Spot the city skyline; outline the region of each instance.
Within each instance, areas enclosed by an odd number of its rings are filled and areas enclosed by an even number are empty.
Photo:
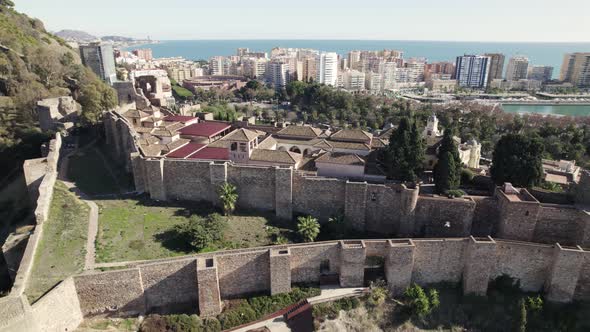
[[[299,1],[297,7],[283,5],[265,0],[251,5],[232,0],[225,2],[226,7],[208,3],[187,3],[180,0],[169,0],[162,9],[161,3],[151,0],[132,0],[122,3],[111,0],[90,4],[72,0],[60,0],[49,3],[41,0],[16,1],[16,8],[44,21],[48,30],[55,31],[66,29],[82,30],[95,35],[122,35],[137,38],[150,38],[162,40],[221,39],[225,40],[248,39],[283,39],[390,40],[540,42],[587,42],[589,37],[585,32],[590,30],[590,23],[584,16],[590,9],[590,3],[579,0],[562,1],[558,4],[547,0],[538,1],[522,0],[517,2],[504,0],[490,4],[477,4],[464,0],[457,0],[443,3],[429,0],[419,6],[399,1],[377,1],[366,7],[347,1],[339,2],[327,1],[319,5],[307,0]],[[521,29],[525,26],[534,28]]]

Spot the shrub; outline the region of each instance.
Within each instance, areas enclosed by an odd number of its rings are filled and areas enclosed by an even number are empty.
[[[297,225],[297,232],[302,239],[306,242],[313,242],[320,233],[320,225],[316,218],[309,216],[302,216],[298,218]]]
[[[380,281],[374,284],[371,284],[370,293],[367,298],[366,302],[369,307],[376,307],[384,303],[387,298],[389,294],[386,283]]]
[[[337,318],[340,310],[347,311],[358,308],[360,306],[360,302],[358,298],[354,297],[350,297],[337,300],[332,302],[319,304],[313,306],[313,317],[319,319],[325,319],[323,318],[333,319]]]
[[[198,216],[192,216],[190,220],[186,223],[177,225],[175,229],[185,241],[191,245],[195,250],[201,250],[222,239],[224,228],[225,230],[225,222],[219,214],[214,213],[205,218]]]
[[[224,330],[228,329],[244,324],[254,321],[257,319],[256,313],[247,302],[246,302],[235,308],[226,311],[222,313],[218,316],[221,327]]]
[[[210,331],[204,327],[201,319],[196,315],[188,315],[184,314],[178,315],[171,315],[163,316],[155,314],[156,315],[149,315],[141,324],[139,331],[144,332],[158,332],[162,331],[185,332],[193,332]]]
[[[235,206],[238,196],[235,186],[225,181],[218,189],[218,196],[223,207],[224,214],[229,215],[235,210]]]
[[[269,296],[264,296],[252,297],[247,301],[256,314],[257,319],[261,318],[269,314],[277,311],[310,297],[319,295],[322,292],[317,288],[293,288],[291,292]]]
[[[448,190],[443,193],[449,197],[461,197],[466,194],[465,193],[465,192],[459,189],[456,189],[452,190]]]
[[[430,302],[431,308],[434,309],[438,307],[439,307],[440,303],[439,294],[437,290],[433,288],[431,289],[429,289],[428,295]]]
[[[531,310],[533,312],[541,312],[544,304],[542,298],[538,295],[536,296],[528,296],[526,299],[526,304],[527,308]]]
[[[204,332],[220,332],[221,330],[221,324],[218,319],[212,317],[210,318],[205,318],[203,321],[203,328]]]
[[[475,176],[475,174],[470,169],[466,168],[462,168],[461,173],[461,182],[464,183],[471,183],[473,180]]]

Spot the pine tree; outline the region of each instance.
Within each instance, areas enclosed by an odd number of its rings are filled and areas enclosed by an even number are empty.
[[[438,161],[434,169],[434,178],[436,190],[439,193],[444,193],[449,190],[459,189],[461,176],[461,169],[462,169],[460,156],[455,142],[453,136],[453,129],[447,128],[444,133],[437,155]]]

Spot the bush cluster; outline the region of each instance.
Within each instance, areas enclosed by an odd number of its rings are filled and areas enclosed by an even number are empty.
[[[227,329],[254,321],[262,318],[270,314],[310,297],[319,295],[321,292],[319,288],[307,287],[295,287],[291,292],[269,296],[261,296],[253,297],[233,308],[227,310],[219,315],[219,320],[223,329]]]
[[[149,315],[142,323],[139,330],[141,332],[160,332],[164,331],[179,332],[217,332],[221,331],[221,323],[215,318],[208,318],[202,319],[196,315],[188,315],[184,314],[178,315],[169,315],[163,316],[155,314],[153,315]]]
[[[437,290],[433,288],[428,290],[428,296],[423,288],[416,284],[414,284],[405,290],[404,295],[410,314],[423,318],[427,316],[431,313],[433,309],[437,308],[440,304],[439,295]]]
[[[184,241],[192,246],[195,250],[201,250],[217,242],[222,240],[226,224],[225,220],[218,213],[213,213],[205,218],[198,216],[192,216],[187,223],[180,224],[175,227],[176,231]]]

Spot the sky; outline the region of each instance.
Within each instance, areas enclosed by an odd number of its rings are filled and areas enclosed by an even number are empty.
[[[97,36],[114,35],[161,40],[216,39],[347,39],[400,40],[479,41],[590,42],[590,0],[578,0],[394,0],[293,0],[289,1],[273,0],[252,1],[234,0],[14,0],[17,10],[44,21],[47,29],[54,32],[63,29],[82,30]]]

